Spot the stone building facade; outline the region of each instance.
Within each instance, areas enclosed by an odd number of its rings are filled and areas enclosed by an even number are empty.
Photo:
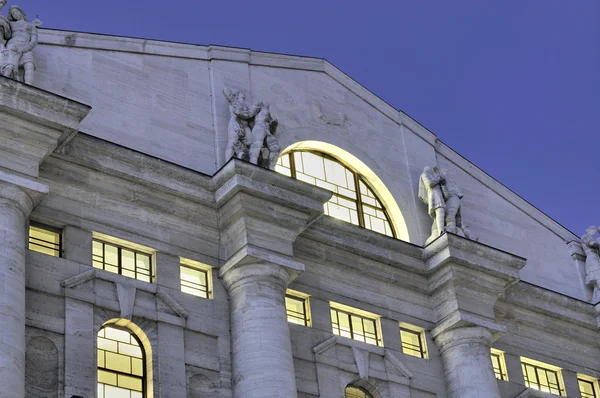
[[[400,113],[323,59],[256,52],[244,49],[182,44],[42,29],[35,52],[35,85],[0,77],[0,397],[172,397],[433,398],[598,397],[600,316],[593,289],[586,285],[585,256],[578,237],[456,153],[416,121]],[[245,91],[248,103],[266,102],[278,123],[276,136],[282,152],[276,172],[226,155],[231,116],[225,89]],[[443,168],[462,190],[462,219],[479,241],[448,232],[429,241],[433,222],[418,194],[421,172],[431,164]],[[346,173],[345,188],[358,193],[352,205],[339,184],[314,175],[336,169]],[[321,171],[306,159],[318,158],[324,165]],[[352,206],[349,222],[337,219]]]

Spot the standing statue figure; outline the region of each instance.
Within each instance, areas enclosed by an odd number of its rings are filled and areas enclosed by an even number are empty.
[[[249,160],[248,149],[253,142],[250,122],[261,108],[255,107],[251,109],[245,100],[245,95],[242,91],[233,92],[227,88],[222,91],[229,104],[230,114],[231,112],[228,128],[228,142],[226,150],[226,160],[234,156],[243,160]]]
[[[447,170],[434,166],[426,166],[422,172],[419,183],[419,199],[428,205],[428,213],[433,220],[431,234],[425,243],[427,244],[447,231],[467,238],[472,240],[477,241],[478,237],[471,233],[467,226],[462,223],[461,208],[461,204],[463,193],[459,186],[448,176]]]
[[[240,91],[234,92],[226,87],[223,93],[229,104],[229,108],[231,113],[228,127],[228,141],[225,155],[227,159],[234,157],[248,161],[259,166],[273,170],[280,154],[281,149],[275,136],[278,123],[271,115],[269,105],[261,102],[252,107],[246,103],[244,93]]]
[[[256,116],[252,130],[253,139],[250,148],[250,162],[269,169],[273,170],[281,153],[281,149],[275,136],[278,124],[277,120],[272,118],[269,105],[261,102],[257,106],[260,110]]]
[[[439,167],[435,166],[434,167],[426,166],[421,174],[419,184],[419,191],[418,195],[420,200],[428,206],[428,214],[434,220],[432,225],[431,234],[425,243],[428,243],[441,235],[445,230],[445,216],[446,206],[443,195],[441,186],[444,181]]]
[[[600,288],[600,237],[596,237],[596,234],[600,234],[600,227],[592,226],[587,229],[585,234],[581,238],[582,247],[586,255],[585,268],[586,266],[586,284]]]
[[[2,55],[2,59],[1,72],[3,76],[20,80],[20,68],[24,69],[23,80],[26,84],[32,84],[34,80],[35,63],[32,51],[37,44],[38,40],[38,35],[36,25],[28,21],[24,11],[19,7],[14,5],[9,8],[8,15],[8,20],[10,24],[11,36],[6,44],[6,48]]]

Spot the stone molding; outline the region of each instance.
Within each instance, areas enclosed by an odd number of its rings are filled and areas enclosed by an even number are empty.
[[[38,177],[40,164],[59,147],[69,141],[78,131],[79,125],[91,108],[88,106],[5,77],[0,77],[0,128],[3,138],[0,148],[0,166],[5,168],[34,178]]]

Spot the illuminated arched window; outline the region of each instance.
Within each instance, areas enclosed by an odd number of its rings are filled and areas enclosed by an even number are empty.
[[[98,398],[146,398],[146,361],[143,347],[137,336],[124,328],[107,325],[99,331],[97,339],[98,379]]]
[[[275,170],[285,175],[295,178],[331,191],[334,193],[329,202],[324,205],[325,214],[345,221],[392,237],[396,236],[388,214],[382,203],[368,183],[361,175],[342,163],[338,160],[321,152],[309,151],[293,151],[282,155],[279,159]]]
[[[360,388],[350,386],[345,389],[345,393],[344,398],[372,398],[372,397],[369,393],[364,390]]]

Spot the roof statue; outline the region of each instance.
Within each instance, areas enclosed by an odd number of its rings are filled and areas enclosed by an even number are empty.
[[[600,235],[600,226],[590,226],[586,231],[586,232],[581,238],[582,247],[586,256],[585,264],[586,274],[586,278],[585,280],[587,285],[592,285],[594,289],[594,295],[600,292],[596,292],[600,289]]]
[[[433,220],[431,235],[427,240],[426,245],[447,231],[467,238],[472,240],[477,241],[478,237],[471,233],[467,226],[462,223],[461,208],[461,203],[463,194],[460,188],[448,175],[448,171],[437,166],[426,166],[422,172],[419,183],[419,199],[428,205],[428,214]]]
[[[36,65],[32,51],[38,42],[38,36],[37,27],[42,23],[37,19],[33,22],[29,22],[24,11],[19,6],[11,5],[8,11],[8,16],[0,15],[0,72],[3,76],[15,79],[23,82],[27,84],[33,84]],[[0,0],[0,9],[6,5],[7,0]]]
[[[278,159],[281,149],[275,136],[278,123],[271,115],[269,105],[261,101],[251,108],[246,102],[245,94],[240,91],[233,91],[227,88],[222,92],[228,101],[231,114],[228,129],[228,140],[226,152],[226,159],[233,157],[248,161],[259,166],[273,170]]]

